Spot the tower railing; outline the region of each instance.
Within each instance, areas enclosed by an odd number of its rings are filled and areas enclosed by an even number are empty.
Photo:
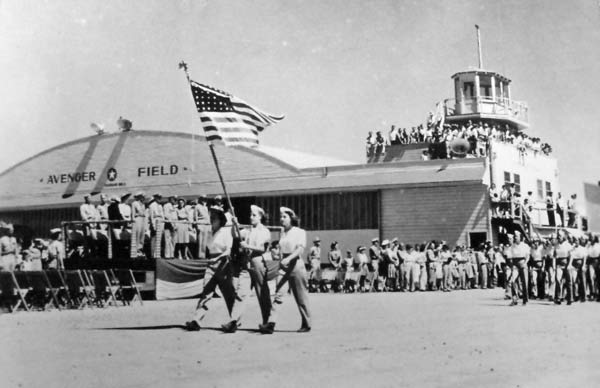
[[[526,103],[505,98],[496,98],[484,96],[477,98],[465,98],[457,101],[456,99],[448,99],[444,100],[445,116],[456,116],[474,114],[489,114],[503,116],[523,122],[528,122],[528,107]]]

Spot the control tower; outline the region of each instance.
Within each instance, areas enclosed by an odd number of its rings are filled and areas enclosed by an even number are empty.
[[[516,101],[511,98],[510,86],[511,80],[498,73],[481,69],[475,69],[457,73],[452,76],[454,83],[454,99],[445,99],[444,104],[445,121],[450,124],[463,122],[467,120],[478,121],[486,121],[491,120],[500,124],[507,124],[520,130],[528,128],[528,108],[526,102]]]

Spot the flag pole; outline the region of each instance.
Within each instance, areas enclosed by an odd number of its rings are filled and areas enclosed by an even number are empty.
[[[213,144],[210,140],[208,144],[215,167],[226,199],[228,205],[233,217],[235,217],[234,209],[232,205],[231,200],[226,188],[225,182],[223,178]],[[189,85],[191,90],[192,86],[187,63],[182,60],[179,64],[179,68],[184,71]],[[235,230],[238,236],[240,236],[240,232],[236,221],[234,225]]]

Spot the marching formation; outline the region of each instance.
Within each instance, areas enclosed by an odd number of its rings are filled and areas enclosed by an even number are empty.
[[[254,287],[262,316],[262,323],[258,325],[262,334],[273,334],[277,320],[277,313],[283,302],[281,290],[284,284],[288,283],[301,315],[301,326],[298,332],[308,332],[312,329],[308,299],[308,278],[302,257],[306,244],[306,232],[299,227],[299,220],[294,211],[286,207],[280,207],[280,220],[282,231],[277,250],[269,251],[271,236],[269,231],[263,224],[265,213],[261,207],[251,205],[251,227],[241,230],[236,218],[232,218],[232,222],[229,226],[222,206],[210,206],[210,229],[206,247],[208,266],[204,279],[204,285],[195,311],[191,320],[185,323],[186,329],[190,331],[200,330],[202,321],[209,309],[216,287],[220,290],[231,320],[222,326],[223,332],[234,333],[240,325],[248,292]],[[277,280],[272,301],[268,281]]]
[[[598,236],[587,235],[577,238],[560,229],[557,235],[543,241],[536,239],[529,243],[525,242],[520,233],[508,234],[508,243],[495,246],[488,242],[473,249],[460,246],[451,249],[445,241],[438,241],[412,245],[399,242],[397,238],[380,242],[378,238],[373,238],[371,247],[359,246],[354,256],[349,249],[343,257],[337,242],[332,243],[327,258],[334,271],[322,270],[320,259],[321,255],[320,240],[315,238],[307,258],[310,267],[309,278],[309,291],[314,292],[345,292],[440,291],[447,292],[463,289],[504,287],[506,298],[511,300],[511,305],[516,305],[520,297],[525,305],[531,299],[548,299],[556,303],[592,300],[600,301],[600,245]]]

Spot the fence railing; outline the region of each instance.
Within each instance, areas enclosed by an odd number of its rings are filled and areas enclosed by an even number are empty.
[[[131,242],[131,228],[134,222],[131,220],[113,221],[105,220],[97,221],[62,221],[61,226],[62,232],[64,237],[65,251],[69,252],[70,248],[75,245],[82,245],[88,253],[91,248],[92,242],[106,243],[106,255],[108,259],[114,259],[114,254],[113,247],[116,241]],[[207,225],[192,221],[176,220],[166,220],[163,222],[178,225],[188,225],[187,230],[190,236],[198,237],[198,230],[200,225]],[[281,233],[282,228],[277,226],[266,226],[273,233]],[[251,225],[243,224],[238,224],[241,229],[249,228]],[[164,230],[162,235],[158,237],[162,240],[164,236]]]
[[[449,99],[444,100],[445,114],[447,116],[465,115],[478,113],[500,115],[504,115],[523,122],[528,122],[528,107],[526,103],[505,98],[495,98],[483,96],[478,98],[466,98],[461,100]]]

